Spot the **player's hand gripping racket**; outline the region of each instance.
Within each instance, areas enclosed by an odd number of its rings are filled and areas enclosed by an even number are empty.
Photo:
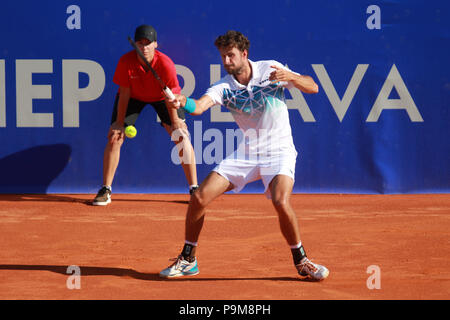
[[[142,52],[138,47],[131,37],[128,36],[128,40],[137,53],[141,58],[144,62],[147,67],[152,73],[159,83],[163,92],[169,101],[174,101],[175,97],[173,93],[169,87],[165,84],[156,72],[151,66],[149,62],[146,59]],[[177,107],[181,106],[180,105],[179,101],[175,100],[177,101],[173,104]]]

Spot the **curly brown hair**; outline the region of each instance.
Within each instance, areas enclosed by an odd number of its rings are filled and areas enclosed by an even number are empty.
[[[227,32],[223,35],[219,36],[215,41],[215,45],[218,49],[230,47],[229,46],[235,47],[242,52],[246,49],[248,51],[250,46],[250,42],[245,35],[237,31],[231,30]]]

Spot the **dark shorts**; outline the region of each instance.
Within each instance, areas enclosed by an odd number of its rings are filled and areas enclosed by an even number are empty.
[[[125,126],[134,125],[139,115],[145,106],[149,104],[152,106],[158,115],[161,121],[161,125],[166,124],[171,125],[170,117],[166,106],[164,101],[150,102],[145,102],[131,98],[130,98],[127,109],[124,124],[125,122]],[[119,95],[117,95],[114,104],[113,111],[111,119],[111,124],[115,122],[117,118],[117,111],[118,105]],[[177,109],[179,119],[185,120],[185,114],[184,109]]]

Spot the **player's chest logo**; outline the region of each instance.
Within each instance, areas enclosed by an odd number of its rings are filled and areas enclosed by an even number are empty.
[[[268,109],[271,109],[275,107],[274,98],[283,99],[283,89],[275,85],[269,85],[263,87],[255,86],[248,90],[248,88],[236,90],[225,89],[223,94],[224,106],[230,110],[233,113],[244,115],[254,118],[260,118],[263,113]]]

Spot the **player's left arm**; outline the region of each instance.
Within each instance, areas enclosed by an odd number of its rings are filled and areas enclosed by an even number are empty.
[[[293,72],[289,70],[276,65],[272,65],[271,68],[276,69],[271,72],[269,79],[273,82],[289,82],[295,87],[301,91],[305,93],[309,93],[310,94],[319,92],[318,86],[312,78],[312,77],[305,75],[301,75]]]

